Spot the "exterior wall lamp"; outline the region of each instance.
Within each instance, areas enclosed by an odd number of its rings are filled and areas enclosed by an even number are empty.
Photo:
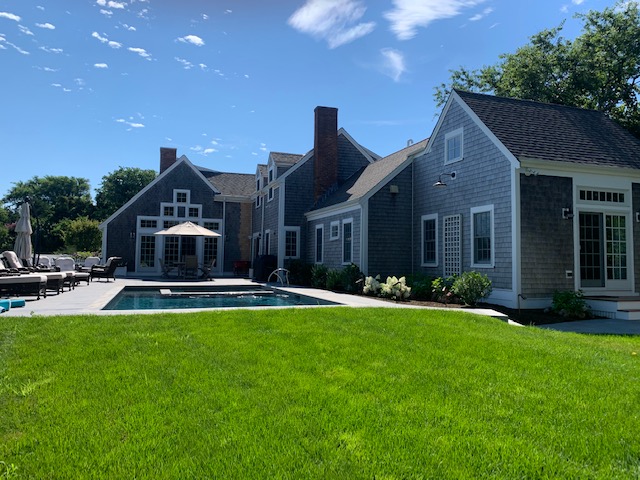
[[[442,177],[450,177],[451,179],[455,179],[456,177],[456,171],[449,173],[442,173],[440,174],[437,182],[433,184],[433,187],[446,187],[447,185],[442,179]]]
[[[573,219],[574,215],[571,209],[572,208],[562,208],[562,218],[565,219]]]

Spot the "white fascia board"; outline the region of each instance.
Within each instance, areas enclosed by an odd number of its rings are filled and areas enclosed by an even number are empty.
[[[590,165],[566,162],[542,160],[523,157],[520,156],[521,168],[529,168],[539,174],[541,173],[560,176],[564,175],[571,176],[577,173],[584,174],[604,175],[622,177],[626,179],[632,178],[640,180],[640,170],[631,168],[600,165]]]
[[[367,159],[370,164],[377,160],[375,159],[363,149],[361,145],[353,139],[353,138],[345,129],[341,127],[338,131],[337,136],[343,136]]]
[[[242,196],[226,195],[217,195],[213,198],[215,202],[222,202],[227,201],[225,202],[244,203],[253,203],[253,197]]]
[[[370,189],[368,193],[364,195],[360,198],[360,202],[364,204],[366,202],[374,195],[380,191],[384,185],[385,185],[409,166],[418,153],[413,153],[415,154],[408,155],[406,159],[383,179],[374,187]],[[418,152],[422,155],[422,150]]]
[[[312,157],[313,150],[311,150],[301,159],[294,165],[285,172],[275,180],[271,183],[279,185],[284,182],[285,179],[295,171],[310,158]]]
[[[135,195],[126,203],[122,206],[107,219],[99,225],[99,228],[105,228],[112,220],[116,218],[131,205],[166,176],[170,174],[179,164],[184,163],[191,167],[206,185],[216,194],[220,193],[189,160],[185,155],[182,155],[176,162],[158,176]]]
[[[478,127],[494,144],[500,151],[511,163],[513,168],[517,168],[521,165],[519,161],[511,152],[496,136],[480,119],[474,112],[454,90],[451,96],[454,101],[456,101]]]
[[[346,202],[305,213],[305,217],[306,217],[308,221],[316,220],[338,215],[349,212],[359,210],[361,209],[361,204],[357,201],[353,201],[351,202]]]

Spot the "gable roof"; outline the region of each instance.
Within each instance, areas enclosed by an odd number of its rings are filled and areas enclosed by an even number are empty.
[[[171,174],[179,165],[184,164],[193,170],[197,176],[201,178],[204,184],[210,187],[214,194],[218,194],[221,193],[212,183],[207,180],[200,168],[194,166],[185,155],[183,155],[178,159],[168,168],[161,173],[151,182],[142,189],[108,218],[99,225],[100,230],[101,229],[105,228],[112,220],[116,218],[125,210],[149,190],[163,179]]]
[[[225,196],[242,197],[250,197],[255,190],[255,175],[251,174],[232,173],[212,171],[213,170],[203,170],[202,172],[205,177],[221,195]]]
[[[270,152],[269,157],[277,166],[291,166],[295,164],[305,156],[301,154],[296,154],[277,152]]]
[[[397,168],[402,166],[411,156],[425,149],[428,139],[415,143],[370,164],[354,173],[351,177],[332,194],[318,204],[313,210],[317,210],[347,202],[352,202],[360,199],[375,191],[377,187],[381,186],[388,181]]]
[[[598,166],[608,166],[640,169],[640,140],[601,112],[572,107],[525,100],[506,98],[454,90],[454,94],[460,98],[511,153],[518,159],[530,159]]]

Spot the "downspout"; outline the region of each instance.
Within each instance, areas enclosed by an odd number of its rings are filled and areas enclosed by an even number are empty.
[[[415,273],[414,269],[415,261],[415,245],[414,230],[415,226],[414,209],[414,182],[415,184],[414,175],[414,165],[415,159],[412,158],[411,163],[411,172],[412,178],[411,187],[412,185],[411,194],[411,274],[413,277]]]
[[[222,236],[221,254],[220,256],[222,259],[220,273],[224,275],[225,263],[225,257],[226,235],[226,197],[223,200],[223,216],[222,229],[223,227]]]

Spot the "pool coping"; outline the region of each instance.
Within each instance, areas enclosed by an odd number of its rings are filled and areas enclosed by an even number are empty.
[[[142,287],[157,287],[168,288],[175,287],[202,286],[208,283],[217,287],[251,286],[262,287],[267,284],[243,278],[230,277],[216,278],[211,282],[195,281],[164,281],[160,279],[136,278],[125,277],[109,282],[103,280],[80,284],[73,290],[58,294],[51,294],[37,301],[34,297],[21,297],[27,300],[25,307],[13,308],[1,314],[0,317],[22,317],[36,315],[48,316],[59,315],[119,315],[173,313],[192,313],[204,311],[237,309],[238,308],[255,310],[281,308],[333,308],[343,306],[364,308],[368,307],[387,308],[416,308],[441,310],[437,307],[423,307],[383,301],[375,298],[334,292],[307,287],[268,285],[287,292],[299,294],[334,302],[340,305],[311,305],[289,306],[203,308],[148,310],[101,310],[111,299],[125,287],[129,286]],[[509,320],[502,313],[489,309],[466,309],[467,312],[496,317],[505,321]]]

